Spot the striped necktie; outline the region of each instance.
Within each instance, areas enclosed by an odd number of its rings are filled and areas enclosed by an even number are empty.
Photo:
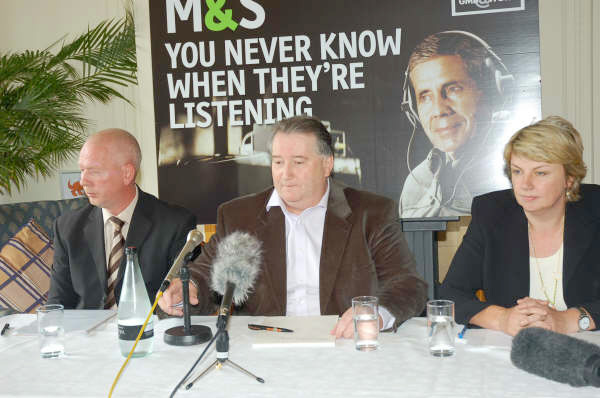
[[[116,217],[112,216],[108,219],[114,225],[114,233],[112,239],[111,249],[107,269],[107,274],[108,278],[107,283],[108,287],[107,292],[107,297],[105,305],[105,309],[115,309],[117,306],[115,294],[115,287],[120,263],[121,263],[124,253],[124,249],[125,241],[121,231],[124,222]]]

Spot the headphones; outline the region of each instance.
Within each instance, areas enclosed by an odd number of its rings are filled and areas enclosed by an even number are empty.
[[[496,93],[502,97],[506,94],[507,86],[514,81],[514,77],[509,71],[500,58],[484,40],[472,33],[459,30],[449,30],[436,33],[435,35],[447,35],[464,36],[473,40],[478,43],[486,50],[487,54],[484,60],[484,64],[495,85]],[[408,64],[404,73],[403,94],[401,108],[406,115],[411,124],[416,128],[419,118],[414,106],[412,98],[412,90],[409,77],[409,67]]]
[[[500,112],[510,100],[506,95],[509,91],[506,86],[514,82],[514,77],[503,63],[501,59],[491,48],[486,42],[473,33],[457,30],[450,30],[436,33],[436,35],[447,35],[464,36],[478,43],[485,49],[487,54],[484,59],[484,67],[488,70],[490,79],[494,84],[496,93],[500,98]],[[412,98],[412,90],[409,78],[409,68],[408,64],[404,73],[403,92],[401,109],[405,114],[412,125],[412,132],[407,146],[406,159],[406,163],[409,173],[421,187],[427,188],[413,173],[410,163],[410,154],[416,131],[419,120],[418,114],[415,109]],[[469,166],[463,168],[463,171],[457,179],[450,197],[443,203],[438,203],[441,207],[450,203],[453,199],[464,174]],[[485,141],[492,130],[491,126],[485,134]]]

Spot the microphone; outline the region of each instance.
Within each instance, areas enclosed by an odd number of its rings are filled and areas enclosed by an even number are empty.
[[[511,361],[518,368],[554,381],[565,383],[575,387],[588,386],[600,387],[600,346],[571,337],[544,329],[532,327],[521,330],[513,339],[511,353]]]
[[[236,231],[222,239],[217,246],[215,259],[212,266],[211,283],[211,289],[224,296],[218,314],[217,325],[218,329],[225,329],[229,316],[232,300],[237,306],[245,301],[254,284],[262,262],[262,251],[261,242],[254,236],[245,232]]]
[[[198,229],[194,229],[189,231],[187,236],[187,240],[184,246],[176,258],[174,262],[167,275],[163,281],[159,290],[163,292],[167,289],[170,284],[172,279],[178,275],[181,267],[186,261],[190,260],[190,258],[185,258],[191,253],[195,254],[196,247],[200,245],[204,238],[202,233]]]

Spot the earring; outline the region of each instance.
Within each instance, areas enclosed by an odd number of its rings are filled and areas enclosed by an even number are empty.
[[[566,195],[567,201],[572,201],[573,198],[573,194],[571,190],[569,189],[566,190]]]

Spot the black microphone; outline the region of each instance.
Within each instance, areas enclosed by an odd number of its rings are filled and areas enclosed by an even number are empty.
[[[554,381],[565,383],[575,387],[588,386],[600,387],[600,346],[565,335],[540,328],[524,328],[513,339],[511,353],[511,361],[518,368]]]
[[[189,231],[187,236],[187,240],[184,246],[174,261],[174,262],[167,275],[163,281],[159,290],[163,292],[167,289],[170,284],[172,279],[178,276],[181,266],[190,259],[186,258],[188,254],[192,253],[196,247],[200,245],[204,238],[202,233],[198,229],[194,229]]]
[[[215,259],[212,266],[211,283],[211,288],[223,296],[217,321],[218,329],[226,329],[232,301],[238,306],[245,301],[254,284],[262,262],[262,251],[261,242],[254,236],[248,233],[236,231],[222,239],[217,246]]]

